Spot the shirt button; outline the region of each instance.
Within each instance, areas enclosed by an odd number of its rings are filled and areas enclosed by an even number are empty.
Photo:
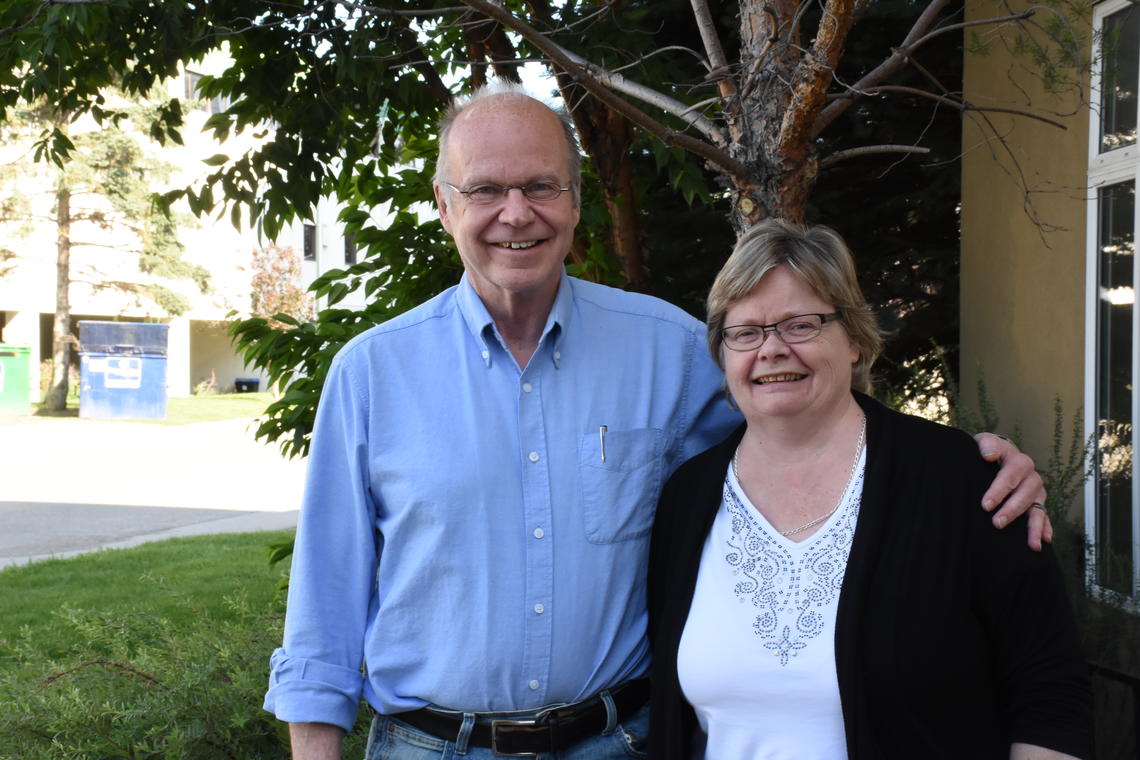
[[[536,528],[533,532],[534,537],[537,539],[543,538],[545,534],[543,528]]]
[[[532,462],[537,462],[539,459],[539,455],[536,451],[531,451],[528,455],[528,459]]]
[[[536,614],[543,614],[545,610],[543,603],[536,603],[533,608]]]
[[[561,359],[561,355],[560,351],[556,351],[554,354],[554,358],[555,360],[559,360]]]
[[[528,685],[531,690],[536,690],[539,688],[540,684],[538,680],[531,680]]]
[[[533,391],[533,387],[529,382],[522,384],[522,388],[525,393],[529,393]]]
[[[481,353],[482,358],[484,359],[488,359],[489,357],[489,351],[485,350],[484,349]]]

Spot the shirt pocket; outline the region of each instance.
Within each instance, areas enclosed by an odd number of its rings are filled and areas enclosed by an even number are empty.
[[[581,436],[579,443],[580,503],[583,511],[586,537],[591,543],[608,544],[644,536],[650,531],[662,483],[664,435],[661,429],[635,429],[631,430],[607,430],[604,437],[605,460],[602,461],[602,440],[598,432]]]

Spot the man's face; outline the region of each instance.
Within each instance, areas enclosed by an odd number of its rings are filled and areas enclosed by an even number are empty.
[[[557,288],[563,261],[570,249],[579,214],[572,191],[549,201],[529,200],[520,190],[512,189],[505,196],[483,206],[440,184],[434,188],[442,222],[456,243],[469,278],[478,295],[490,306],[526,299],[552,300]],[[480,184],[525,185],[536,182],[552,182],[564,188],[570,185],[566,138],[556,114],[537,101],[495,96],[474,103],[456,119],[449,134],[446,181],[464,190]]]

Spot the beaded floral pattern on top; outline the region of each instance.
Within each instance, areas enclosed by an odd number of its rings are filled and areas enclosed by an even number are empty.
[[[735,576],[744,576],[735,584],[734,591],[741,603],[750,602],[759,611],[752,626],[767,649],[780,658],[783,667],[824,630],[824,619],[817,610],[832,603],[840,591],[860,507],[864,467],[858,466],[843,495],[843,504],[832,519],[821,531],[793,549],[754,513],[754,509],[739,492],[730,472],[724,483],[724,501],[733,527],[725,559]]]

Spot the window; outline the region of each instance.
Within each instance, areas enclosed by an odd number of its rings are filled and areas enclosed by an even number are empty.
[[[1086,491],[1085,528],[1093,543],[1089,579],[1102,588],[1132,597],[1139,592],[1138,571],[1140,564],[1140,495],[1134,487],[1135,457],[1132,442],[1140,401],[1137,397],[1138,354],[1137,345],[1140,328],[1135,301],[1139,273],[1134,261],[1137,224],[1136,187],[1140,166],[1140,150],[1137,145],[1137,90],[1140,83],[1140,9],[1123,0],[1102,4],[1094,21],[1101,48],[1093,83],[1098,105],[1092,112],[1089,180],[1093,189],[1088,217],[1089,237],[1088,278],[1089,290],[1086,410],[1090,409],[1089,428],[1094,433],[1093,474]]]
[[[303,259],[309,261],[315,261],[317,257],[316,251],[317,249],[317,229],[315,225],[307,223],[303,225]]]
[[[198,108],[212,114],[220,113],[230,106],[229,98],[222,96],[216,96],[212,98],[205,98],[199,91],[201,81],[205,75],[185,69],[184,74],[184,99],[190,101],[201,101]]]
[[[350,266],[356,264],[358,260],[358,252],[355,240],[355,235],[351,233],[347,233],[344,238],[344,264]]]

